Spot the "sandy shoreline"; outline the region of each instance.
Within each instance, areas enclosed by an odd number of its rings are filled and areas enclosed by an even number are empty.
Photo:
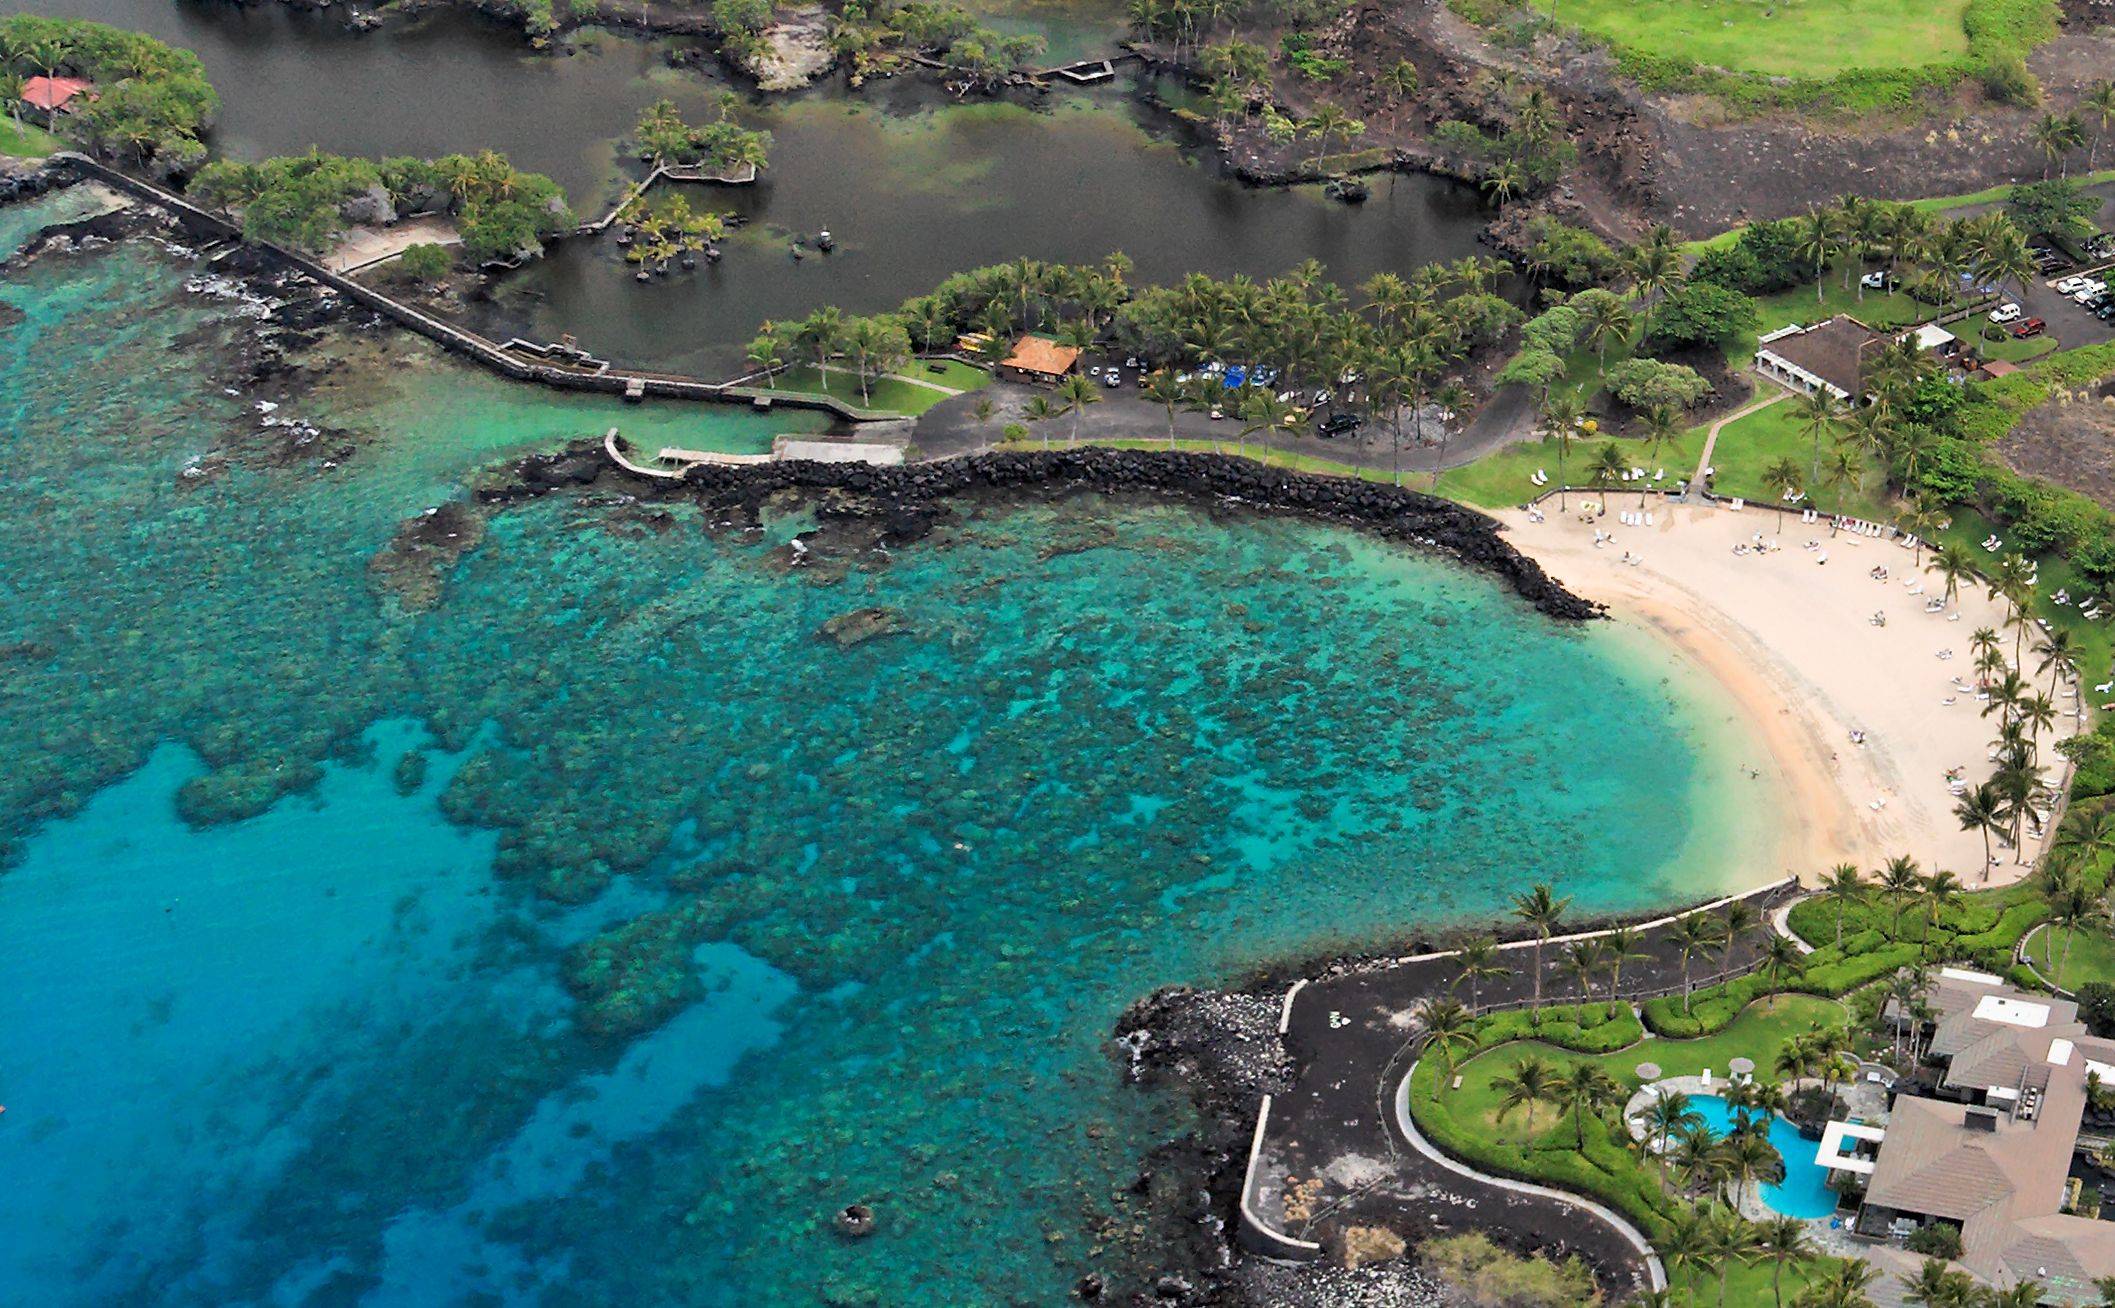
[[[1756,882],[1791,871],[1811,880],[1847,860],[1869,872],[1894,855],[1909,854],[1927,871],[1947,867],[1969,887],[2004,884],[2026,873],[2015,852],[2000,848],[1985,880],[1983,836],[1960,828],[1946,776],[1961,767],[1970,786],[1989,778],[1996,721],[1952,680],[1974,681],[1970,636],[1980,626],[1997,628],[2013,648],[2000,605],[1967,588],[1943,613],[1925,613],[1925,601],[1944,589],[1901,545],[1840,532],[1752,506],[1741,512],[1647,501],[1654,525],[1624,525],[1617,514],[1638,512],[1636,494],[1610,495],[1606,517],[1582,523],[1581,507],[1602,497],[1573,495],[1568,514],[1547,500],[1541,524],[1519,509],[1498,513],[1511,541],[1577,594],[1608,605],[1611,618],[1664,640],[1726,692],[1744,712],[1771,760],[1761,779],[1777,786],[1782,801],[1777,864],[1752,868]],[[2049,744],[2077,729],[2073,688],[2058,686],[2058,726],[2043,738],[2044,775],[2056,782],[2061,764]],[[1758,533],[1778,549],[1735,554]],[[1876,566],[1889,570],[1885,582],[1869,575]],[[1614,537],[1596,547],[1596,531]]]

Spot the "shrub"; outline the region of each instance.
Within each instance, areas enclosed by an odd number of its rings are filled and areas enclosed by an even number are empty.
[[[1954,1259],[1960,1257],[1963,1248],[1960,1230],[1948,1223],[1932,1222],[1919,1228],[1906,1240],[1909,1251],[1928,1257]]]
[[[1748,294],[1707,281],[1686,284],[1667,295],[1653,313],[1647,342],[1670,350],[1729,341],[1755,329],[1760,317],[1758,305]]]
[[[2104,1038],[2115,1036],[2115,984],[2096,981],[2082,984],[2076,992],[2080,1016],[2094,1036]]]
[[[396,262],[396,272],[410,280],[420,282],[435,281],[445,276],[452,266],[452,259],[447,250],[439,245],[431,243],[417,243],[406,248]]]
[[[1997,102],[2023,107],[2033,107],[2041,102],[2041,86],[2020,55],[2007,53],[1995,56],[1986,62],[1979,74],[1979,80],[1986,95]]]
[[[1442,1280],[1466,1297],[1462,1301],[1480,1308],[1565,1308],[1598,1302],[1600,1294],[1592,1273],[1576,1254],[1559,1263],[1536,1255],[1517,1256],[1500,1249],[1488,1236],[1474,1232],[1427,1242],[1420,1251],[1422,1259]]]

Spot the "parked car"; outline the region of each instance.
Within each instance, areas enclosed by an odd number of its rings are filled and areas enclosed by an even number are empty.
[[[2023,312],[2018,303],[2006,302],[1989,312],[1988,319],[1991,323],[2001,325],[2015,321],[2021,317]]]
[[[1222,420],[1225,416],[1223,408],[1215,405],[1209,410],[1209,418],[1214,421]]]
[[[1120,373],[1116,368],[1112,367],[1105,374],[1103,380],[1105,388],[1117,388],[1122,385],[1123,379]]]
[[[2058,293],[2068,296],[2076,292],[2086,279],[2081,276],[2074,275],[2058,280],[2053,287]]]
[[[1359,415],[1348,413],[1331,413],[1317,427],[1317,434],[1326,438],[1357,432],[1363,425],[1363,420]]]
[[[2034,316],[2016,324],[2010,328],[2010,335],[2016,339],[2026,339],[2041,335],[2046,329],[2046,321]]]
[[[1896,284],[1896,278],[1886,270],[1879,270],[1862,275],[1860,279],[1860,286],[1866,289],[1892,290]]]
[[[2106,283],[2095,280],[2087,280],[2073,292],[2072,297],[2074,301],[2082,305],[2087,304],[2106,292],[2107,288]]]

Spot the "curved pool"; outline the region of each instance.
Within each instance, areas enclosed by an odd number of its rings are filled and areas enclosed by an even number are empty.
[[[1780,1184],[1762,1184],[1759,1194],[1764,1205],[1782,1215],[1808,1219],[1826,1218],[1836,1211],[1837,1195],[1827,1184],[1827,1170],[1815,1162],[1817,1142],[1803,1138],[1796,1127],[1785,1118],[1773,1115],[1769,1130],[1769,1141],[1784,1160],[1786,1176]],[[1694,1095],[1689,1102],[1716,1136],[1728,1134],[1735,1124],[1735,1109],[1723,1097]]]

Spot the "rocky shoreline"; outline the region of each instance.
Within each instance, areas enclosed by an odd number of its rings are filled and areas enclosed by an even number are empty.
[[[821,500],[821,517],[870,520],[877,544],[896,545],[925,538],[951,511],[949,502],[973,496],[1127,494],[1283,513],[1344,525],[1453,559],[1502,581],[1538,612],[1562,622],[1599,618],[1602,607],[1571,593],[1505,539],[1498,523],[1473,509],[1411,490],[1334,476],[1288,472],[1229,455],[1098,448],[987,453],[896,467],[798,461],[742,466],[698,465],[677,482],[638,477],[613,465],[596,442],[579,442],[567,449],[518,460],[477,491],[481,501],[495,505],[573,486],[620,486],[641,498],[695,497],[721,511],[754,511],[775,495],[790,492]]]

